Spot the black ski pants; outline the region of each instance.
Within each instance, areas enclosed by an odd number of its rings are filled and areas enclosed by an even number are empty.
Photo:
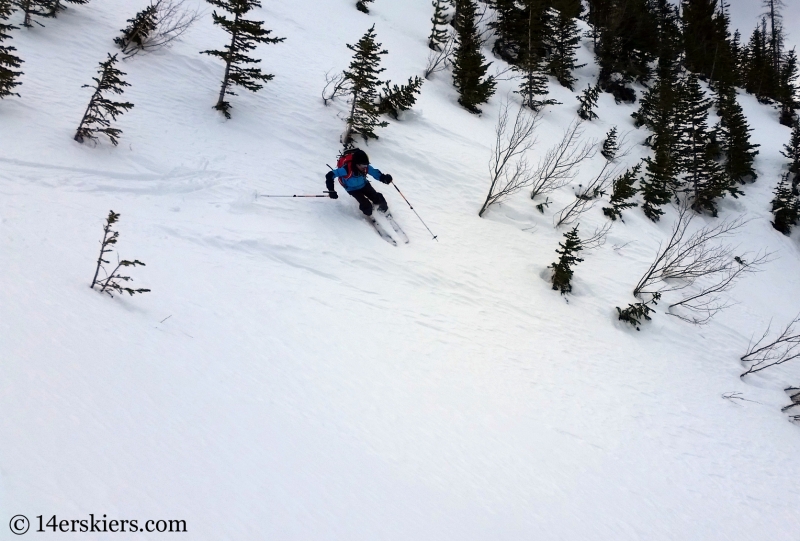
[[[383,195],[375,190],[368,180],[363,188],[349,192],[348,193],[358,201],[360,210],[367,216],[371,216],[373,209],[373,204],[377,204],[380,211],[385,211],[388,209],[388,205]]]

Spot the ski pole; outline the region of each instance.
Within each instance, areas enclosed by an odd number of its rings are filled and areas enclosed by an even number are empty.
[[[438,240],[438,236],[434,234],[422,219],[408,200],[399,189],[393,181],[391,183],[406,202],[410,208],[415,214],[421,222],[426,228],[432,236],[434,240]]]
[[[327,195],[307,195],[303,194],[287,195],[276,195],[256,194],[256,197],[268,197],[273,198],[277,197],[294,198],[320,198],[324,197],[326,198],[330,196],[326,194],[332,193],[327,191],[324,193]]]

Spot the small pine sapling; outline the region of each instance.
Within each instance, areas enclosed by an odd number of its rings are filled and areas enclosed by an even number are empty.
[[[375,0],[358,0],[356,4],[356,9],[366,14],[369,14],[369,10],[368,5],[374,1]]]
[[[131,86],[120,78],[126,74],[115,68],[118,56],[109,54],[107,60],[100,63],[98,71],[99,77],[94,77],[95,85],[83,85],[83,88],[92,88],[96,91],[92,96],[74,137],[75,142],[84,143],[86,139],[97,140],[97,134],[103,133],[108,136],[114,146],[118,145],[118,138],[122,133],[121,129],[111,127],[111,122],[116,120],[118,116],[134,107],[133,103],[125,102],[116,102],[103,95],[109,93],[120,95],[125,91],[123,87]]]
[[[428,38],[428,45],[431,50],[441,52],[449,39],[449,35],[446,26],[448,23],[446,12],[446,0],[433,0],[432,5],[434,8],[434,14],[431,19],[432,27],[431,33]]]
[[[638,177],[641,170],[641,163],[628,170],[622,175],[615,179],[613,183],[612,193],[609,202],[611,207],[603,207],[602,210],[605,216],[614,221],[618,218],[622,221],[622,210],[638,206],[638,204],[629,200],[640,191],[633,186]]]
[[[594,86],[588,85],[581,95],[577,96],[580,106],[577,112],[580,117],[584,120],[590,121],[599,117],[594,111],[599,97],[600,89],[599,85],[595,84]]]
[[[559,244],[560,249],[556,249],[556,253],[560,255],[559,260],[548,267],[553,270],[551,281],[553,290],[559,290],[563,296],[572,291],[571,280],[574,272],[573,267],[584,260],[576,256],[583,249],[582,242],[578,235],[578,227],[577,225],[565,234],[564,242]]]
[[[62,0],[49,0],[50,2],[50,10],[48,16],[55,18],[59,12],[64,11],[67,7],[61,4]],[[88,4],[90,0],[63,0],[65,2],[78,5],[83,5]]]
[[[375,26],[373,24],[355,45],[346,44],[348,48],[354,52],[349,68],[343,73],[352,91],[351,98],[351,108],[347,121],[347,127],[342,142],[346,146],[352,145],[355,135],[361,135],[365,141],[379,137],[373,131],[378,127],[386,127],[388,123],[378,120],[379,115],[377,103],[378,95],[378,86],[383,82],[377,78],[386,69],[380,67],[381,56],[389,53],[376,42]]]
[[[113,291],[120,294],[125,293],[132,294],[150,292],[150,289],[142,288],[134,289],[122,285],[122,283],[132,281],[131,277],[118,274],[122,267],[146,266],[143,262],[136,260],[118,260],[117,264],[109,274],[104,266],[111,263],[105,259],[107,253],[111,253],[118,240],[119,233],[111,228],[119,221],[120,215],[111,210],[104,226],[104,234],[101,244],[100,254],[97,261],[96,270],[90,288],[94,289],[97,287],[101,293],[106,293],[113,298]],[[101,270],[105,273],[105,278],[98,278]]]
[[[129,55],[138,49],[143,48],[145,43],[150,36],[156,29],[158,25],[157,14],[157,6],[152,4],[136,14],[133,18],[126,21],[130,24],[121,31],[122,35],[114,39],[114,43],[121,49],[124,54]]]
[[[660,300],[660,293],[654,292],[650,300],[646,302],[640,302],[629,304],[627,308],[623,309],[616,307],[618,314],[618,319],[628,323],[635,327],[637,331],[640,331],[640,326],[643,319],[648,321],[652,319],[649,314],[655,311],[648,305],[657,305],[657,301]]]
[[[793,193],[789,183],[789,174],[788,172],[783,175],[774,192],[775,196],[771,202],[772,208],[771,212],[774,216],[774,220],[772,224],[775,229],[785,235],[789,235],[793,226],[797,225],[800,215],[800,201],[797,196]]]
[[[232,18],[213,12],[212,16],[214,23],[231,35],[231,42],[221,50],[207,50],[201,52],[218,58],[225,62],[225,70],[217,103],[213,108],[223,113],[226,119],[231,118],[230,112],[231,106],[225,99],[226,95],[236,95],[230,88],[233,84],[255,92],[263,88],[263,84],[273,79],[275,75],[263,73],[260,68],[255,67],[261,60],[246,55],[255,49],[259,43],[275,44],[283,42],[286,38],[273,38],[268,36],[272,31],[263,28],[263,21],[248,20],[244,18],[252,9],[261,7],[260,0],[205,0],[210,4],[228,12]]]
[[[378,99],[377,109],[379,114],[388,114],[398,120],[400,112],[411,109],[416,102],[416,98],[419,93],[424,80],[417,76],[409,79],[408,84],[399,86],[395,85],[390,86],[390,81],[385,82],[385,87]]]
[[[619,149],[619,144],[617,138],[617,129],[615,125],[607,133],[602,146],[600,153],[606,160],[611,161],[615,158]]]
[[[17,27],[5,23],[14,11],[12,0],[0,0],[0,99],[10,96],[20,96],[12,90],[21,84],[17,79],[23,73],[15,70],[21,66],[22,60],[12,53],[17,50],[12,46],[3,45],[3,42],[11,38],[9,31],[17,29]]]

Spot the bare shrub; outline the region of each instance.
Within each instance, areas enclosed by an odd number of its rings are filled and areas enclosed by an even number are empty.
[[[434,74],[445,70],[450,66],[453,52],[455,47],[455,34],[451,31],[448,35],[446,40],[443,42],[438,50],[430,50],[427,63],[424,73],[424,78],[429,79]]]
[[[743,363],[751,363],[748,369],[740,377],[786,363],[800,357],[800,330],[797,325],[800,321],[800,315],[797,315],[775,338],[769,339],[771,324],[767,328],[759,339],[755,343],[751,342],[746,353],[740,358]]]
[[[525,154],[537,143],[534,133],[540,117],[538,113],[533,115],[525,111],[523,107],[518,108],[513,124],[509,126],[509,102],[507,99],[502,105],[495,132],[496,138],[489,165],[491,183],[487,196],[479,212],[480,217],[492,205],[501,201],[510,195],[531,184],[531,171],[529,163]]]
[[[322,97],[324,105],[329,105],[329,103],[336,100],[336,99],[350,94],[352,90],[349,82],[344,73],[340,72],[333,75],[332,76],[329,70],[325,75],[326,83],[322,91]]]
[[[135,18],[128,21],[132,25],[123,31],[123,36],[115,40],[127,59],[141,52],[151,52],[167,47],[182,37],[201,16],[200,10],[188,6],[186,0],[151,0],[150,5]],[[150,19],[149,24],[137,24],[138,18],[143,15]]]
[[[585,160],[594,156],[596,152],[596,145],[594,141],[580,143],[580,137],[583,133],[582,120],[576,120],[571,123],[565,131],[560,142],[550,149],[539,163],[532,176],[531,185],[531,199],[550,193],[570,183],[578,175],[578,166]]]

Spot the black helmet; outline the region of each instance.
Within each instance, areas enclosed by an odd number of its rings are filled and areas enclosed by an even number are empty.
[[[370,161],[368,156],[363,150],[359,149],[354,149],[353,152],[352,163],[356,165],[369,165]]]

